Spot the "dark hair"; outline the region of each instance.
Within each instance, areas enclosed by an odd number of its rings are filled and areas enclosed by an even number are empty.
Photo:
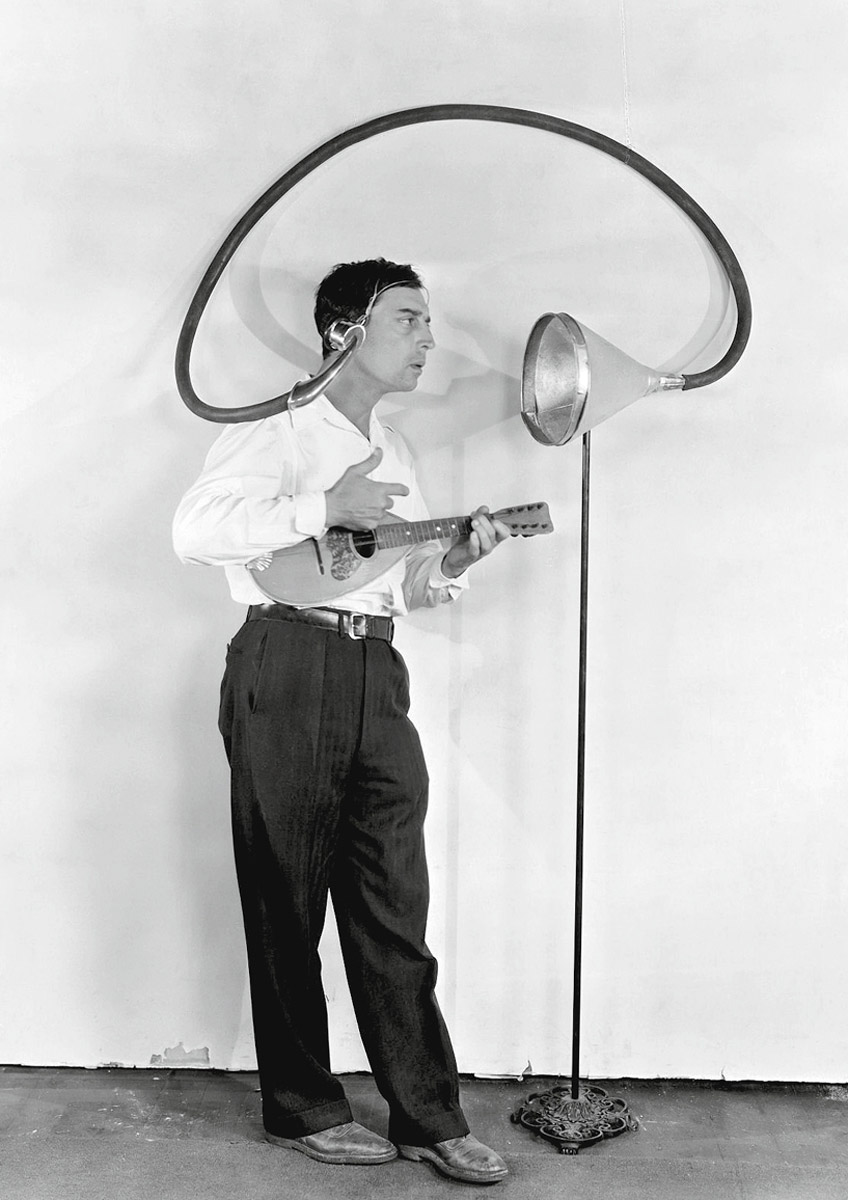
[[[405,284],[417,288],[423,288],[422,279],[410,264],[397,264],[381,257],[357,262],[337,264],[324,278],[316,291],[314,314],[315,323],[322,340],[323,352],[325,356],[334,349],[326,334],[334,322],[339,319],[356,323],[366,316],[377,294],[389,287]]]

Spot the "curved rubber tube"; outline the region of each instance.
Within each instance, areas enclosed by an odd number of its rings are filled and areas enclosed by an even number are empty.
[[[522,109],[476,104],[447,104],[413,108],[387,114],[351,128],[320,145],[281,176],[249,208],[227,236],[204,275],[189,306],[177,343],[175,368],[178,391],[193,413],[211,421],[233,423],[257,420],[277,413],[287,408],[289,393],[252,405],[233,408],[211,406],[203,402],[194,389],[190,374],[191,349],[201,316],[222,273],[244,238],[273,205],[312,171],[347,148],[382,133],[405,126],[440,120],[484,120],[532,127],[577,140],[609,154],[648,179],[684,211],[708,241],[725,270],[735,298],[737,317],[735,335],[725,355],[710,369],[684,376],[684,390],[704,386],[718,380],[735,365],[747,344],[751,325],[751,308],[748,288],[737,258],[721,232],[701,207],[672,179],[639,154],[611,138],[590,129],[553,116]]]

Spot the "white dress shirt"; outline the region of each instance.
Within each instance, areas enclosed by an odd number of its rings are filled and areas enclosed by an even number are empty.
[[[351,465],[365,460],[378,446],[384,455],[369,479],[406,484],[410,494],[394,497],[392,514],[410,521],[430,519],[417,483],[411,454],[400,435],[372,414],[368,438],[323,395],[311,403],[260,421],[226,426],[210,450],[202,474],[181,500],[173,524],[174,549],[183,562],[223,566],[234,601],[249,605],[269,602],[246,568],[274,551],[326,533],[326,492]],[[445,547],[437,541],[411,546],[405,557],[374,580],[325,605],[378,615],[401,615],[414,608],[448,602],[468,586],[466,578],[448,579],[440,569]]]

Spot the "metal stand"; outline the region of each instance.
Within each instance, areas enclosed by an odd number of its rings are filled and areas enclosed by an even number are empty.
[[[546,1092],[531,1094],[513,1114],[512,1119],[557,1146],[562,1154],[576,1154],[583,1147],[637,1127],[623,1099],[609,1097],[604,1089],[580,1084],[579,1073],[582,948],[582,917],[585,763],[589,537],[590,433],[585,432],[582,439],[582,480],[578,708],[574,953],[571,1087],[556,1086]]]

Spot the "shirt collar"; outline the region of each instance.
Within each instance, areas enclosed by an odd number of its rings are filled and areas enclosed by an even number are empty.
[[[359,431],[347,417],[337,409],[325,395],[321,394],[309,404],[288,410],[295,431],[303,429],[322,421],[326,422],[338,428],[359,433]],[[377,416],[376,409],[371,411],[369,435],[372,441],[383,432]]]

